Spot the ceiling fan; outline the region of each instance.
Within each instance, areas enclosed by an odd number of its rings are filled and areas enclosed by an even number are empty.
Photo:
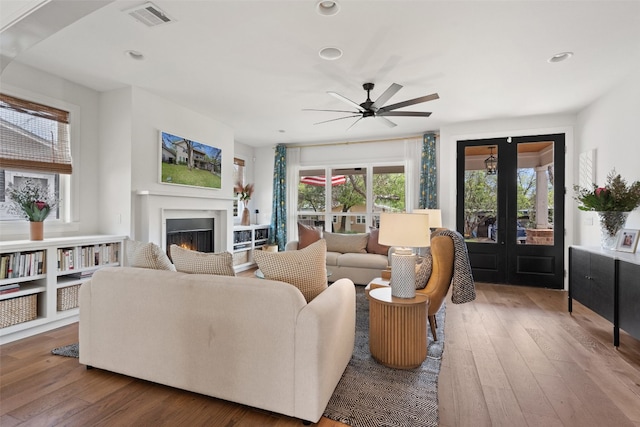
[[[347,130],[354,126],[358,121],[368,117],[377,117],[383,123],[390,127],[395,127],[397,124],[386,118],[391,116],[400,117],[429,117],[432,112],[394,111],[401,108],[437,99],[439,99],[438,93],[436,93],[386,106],[382,106],[386,102],[400,90],[403,86],[395,83],[391,84],[375,101],[371,101],[370,94],[374,87],[374,83],[363,83],[363,89],[367,91],[367,98],[365,102],[359,104],[335,92],[329,91],[327,93],[348,104],[358,111],[338,110],[308,109],[304,109],[304,111],[319,111],[332,112],[351,113],[347,116],[323,121],[314,124],[319,124],[356,117],[358,118]]]

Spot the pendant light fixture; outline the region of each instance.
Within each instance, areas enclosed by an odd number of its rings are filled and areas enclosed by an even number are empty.
[[[489,147],[490,151],[490,156],[484,161],[485,165],[486,173],[488,175],[496,175],[497,173],[497,158],[493,155],[493,151],[494,147]]]

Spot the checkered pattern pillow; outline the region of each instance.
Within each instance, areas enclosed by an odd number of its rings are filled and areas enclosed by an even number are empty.
[[[171,262],[169,258],[159,246],[151,242],[147,243],[131,240],[127,240],[125,245],[126,249],[128,264],[132,267],[176,271],[175,267]]]
[[[416,266],[415,287],[417,289],[424,289],[426,286],[430,277],[432,270],[433,259],[429,248],[427,248],[427,252],[423,260],[420,264]]]
[[[297,287],[303,294],[307,302],[309,302],[327,288],[326,261],[326,241],[322,239],[301,250],[278,252],[254,251],[254,257],[256,262],[266,279],[282,281]]]
[[[349,234],[332,233],[326,232],[323,233],[323,237],[326,241],[327,251],[343,253],[367,253],[367,244],[369,240],[369,233]]]
[[[233,257],[230,252],[212,253],[205,253],[184,249],[176,245],[170,245],[170,251],[171,257],[176,267],[177,271],[192,274],[209,274],[216,275],[235,276],[235,272],[233,268]]]

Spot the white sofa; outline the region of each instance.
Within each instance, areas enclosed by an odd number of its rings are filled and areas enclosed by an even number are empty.
[[[148,269],[111,267],[99,270],[80,290],[80,363],[91,366],[295,417],[305,421],[318,422],[353,352],[355,329],[355,288],[350,280],[339,280],[307,304],[299,289],[286,283],[254,278],[188,274]]]
[[[330,274],[329,281],[336,281],[344,278],[348,278],[356,284],[361,285],[366,285],[374,279],[381,277],[381,271],[388,267],[388,256],[374,253],[344,253],[327,250],[326,257],[326,265],[328,273]],[[298,246],[298,240],[293,240],[286,244],[285,250],[297,250]]]

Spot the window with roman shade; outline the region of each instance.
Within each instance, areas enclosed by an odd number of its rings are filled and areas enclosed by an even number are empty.
[[[234,158],[234,185],[239,184],[244,186],[245,166],[245,160],[238,158]],[[234,211],[233,215],[235,217],[239,216],[238,195],[235,195],[233,207]]]
[[[70,141],[69,112],[4,94],[0,94],[0,169],[14,169],[63,174],[72,174],[72,163]]]

